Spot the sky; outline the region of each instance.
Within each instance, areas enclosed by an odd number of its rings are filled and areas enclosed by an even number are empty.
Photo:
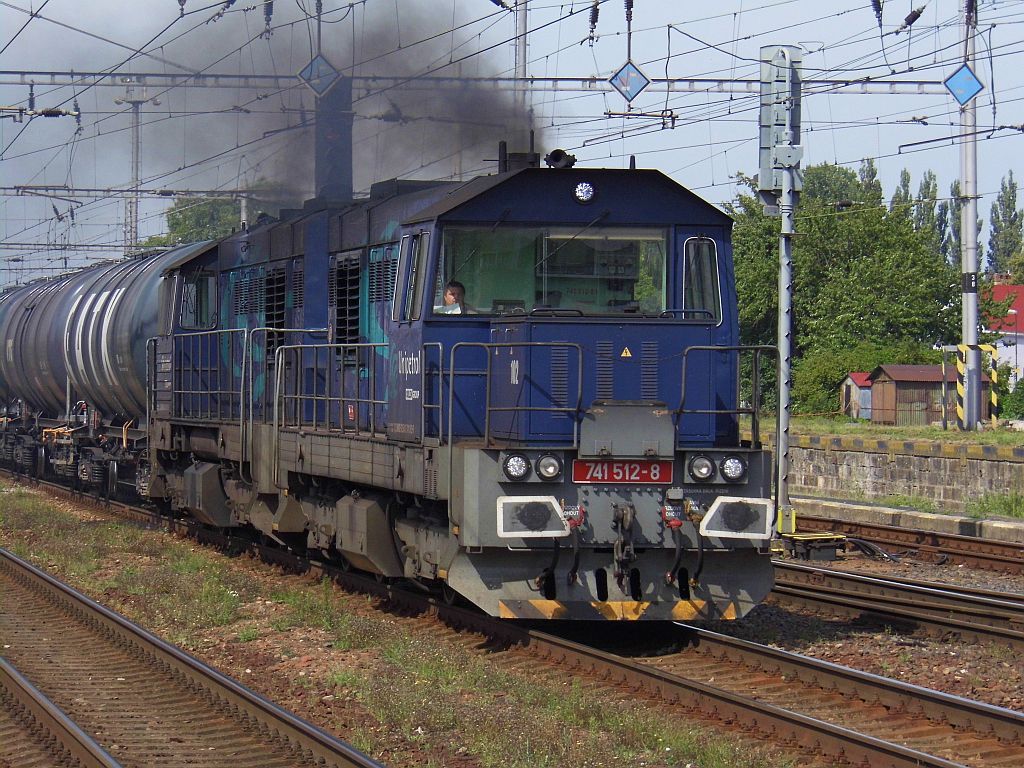
[[[259,87],[196,87],[194,79],[172,88],[152,78],[130,95],[140,100],[140,187],[149,190],[234,190],[258,183],[280,189],[280,196],[296,203],[313,195],[311,121],[315,95],[295,77],[317,51],[354,82],[355,190],[362,195],[373,182],[391,177],[462,178],[494,171],[499,139],[524,151],[530,126],[541,155],[557,147],[576,155],[579,166],[642,167],[657,168],[718,206],[735,197],[737,175],[758,173],[757,81],[761,46],[790,45],[801,48],[805,84],[801,138],[805,164],[834,163],[856,170],[864,158],[874,159],[888,199],[905,167],[914,193],[926,170],[937,173],[940,198],[959,175],[960,107],[940,84],[964,62],[962,3],[955,0],[888,0],[876,3],[829,0],[722,0],[716,4],[634,0],[629,34],[623,1],[603,0],[592,28],[593,1],[528,1],[526,115],[514,87],[516,17],[494,0],[324,0],[318,35],[314,0],[277,0],[268,27],[264,1],[155,0],[0,0],[0,287],[123,253],[125,198],[105,191],[131,186],[130,107],[121,83],[52,85],[48,73],[279,75],[283,80]],[[977,98],[979,214],[985,219],[1006,173],[1020,177],[1022,130],[1023,123],[1024,1],[978,0],[975,72],[985,87]],[[628,60],[654,82],[630,103],[608,86],[607,81]],[[140,207],[140,237],[164,233],[170,197],[145,196]],[[29,107],[29,79],[34,80],[35,107],[80,111],[73,116],[13,119],[17,109]],[[890,82],[917,83],[870,95],[863,86],[823,86],[818,80],[865,81],[884,91]],[[666,91],[663,79],[703,81],[689,90]],[[27,185],[67,186],[41,194],[25,194]],[[910,10],[925,9],[908,29],[899,29]]]

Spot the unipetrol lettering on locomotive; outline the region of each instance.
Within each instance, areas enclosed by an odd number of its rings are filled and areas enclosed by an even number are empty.
[[[399,373],[404,377],[421,375],[421,353],[411,354],[400,351],[398,355]]]

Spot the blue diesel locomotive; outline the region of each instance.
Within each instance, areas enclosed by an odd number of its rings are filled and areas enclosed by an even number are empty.
[[[739,347],[729,217],[656,170],[525,167],[463,182],[390,181],[374,184],[368,198],[332,204],[321,200],[216,242],[198,243],[21,287],[0,300],[0,383],[8,398],[0,458],[34,474],[55,474],[114,493],[130,490],[220,529],[246,525],[270,539],[388,578],[410,580],[507,618],[691,620],[740,618],[767,595],[773,584],[770,550],[774,524],[771,457],[758,441],[756,409],[741,403],[741,359],[753,357],[753,403],[764,349]],[[746,413],[753,421],[753,440],[741,440],[739,420]]]

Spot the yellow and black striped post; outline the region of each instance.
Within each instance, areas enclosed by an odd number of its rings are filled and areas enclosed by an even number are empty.
[[[997,389],[998,379],[998,350],[996,346],[988,344],[970,345],[961,344],[956,346],[958,350],[957,361],[957,401],[956,405],[958,425],[960,429],[964,430],[964,400],[965,396],[964,381],[967,351],[974,350],[989,354],[990,364],[989,374],[990,384],[990,398],[991,402],[990,419],[993,427],[997,427],[1000,407]]]

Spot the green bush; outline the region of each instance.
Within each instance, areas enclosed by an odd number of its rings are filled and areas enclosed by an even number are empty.
[[[1012,392],[1004,396],[1001,402],[1002,409],[1001,414],[1001,418],[1020,419],[1024,418],[1024,378],[1020,378]]]

